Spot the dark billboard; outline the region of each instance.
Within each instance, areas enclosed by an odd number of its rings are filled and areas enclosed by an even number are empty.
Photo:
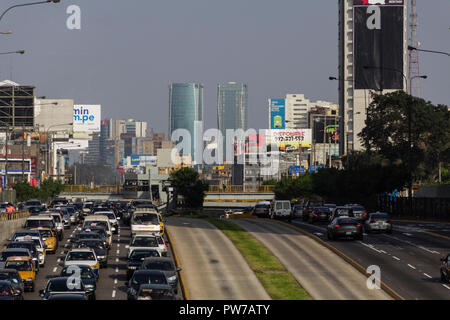
[[[404,4],[404,0],[354,0],[354,6],[367,5],[402,5]]]
[[[334,116],[322,116],[318,117],[313,115],[313,143],[334,143],[339,144],[339,119]],[[323,135],[325,131],[325,136]]]
[[[367,1],[361,0],[355,1],[354,14],[354,59],[355,81],[355,89],[370,89],[374,90],[393,89],[403,89],[404,77],[403,78],[404,62],[404,7],[401,0],[399,5],[392,5],[392,3],[398,4],[399,1],[388,0],[382,1],[385,5],[370,5],[373,3],[381,1]],[[357,2],[371,2],[367,5],[356,6]]]

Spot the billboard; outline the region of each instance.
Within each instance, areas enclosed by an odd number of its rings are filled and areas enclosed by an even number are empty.
[[[365,0],[354,1],[354,53],[355,89],[370,89],[374,90],[395,89],[403,89],[404,80],[403,76],[404,70],[404,27],[404,2],[397,0],[375,0],[371,1]],[[382,5],[373,5],[378,3]]]
[[[101,128],[100,126],[101,120],[101,105],[74,105],[73,123],[73,127],[74,133],[89,133],[100,132]]]
[[[280,151],[297,151],[301,148],[308,148],[308,149],[312,147],[312,129],[286,129],[284,130],[269,130],[269,136],[270,138],[266,140],[272,143],[277,144]]]
[[[313,126],[313,141],[316,143],[334,143],[339,144],[339,121],[336,116],[326,116],[314,117],[312,122]],[[325,137],[323,136],[325,131]]]
[[[130,154],[130,164],[133,166],[156,166],[157,161],[157,157],[150,154],[140,155],[136,154],[132,154],[131,156]]]
[[[270,129],[285,129],[285,99],[270,99],[269,101],[270,119]]]

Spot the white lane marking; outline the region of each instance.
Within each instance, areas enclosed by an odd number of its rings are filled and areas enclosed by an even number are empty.
[[[53,270],[54,274],[57,270],[57,267],[56,266]]]
[[[113,290],[112,293],[112,298],[115,298],[116,294],[116,290]]]
[[[57,260],[57,263],[60,263],[61,261],[61,259],[59,257]]]
[[[117,244],[117,248],[121,247],[120,246],[120,244]]]
[[[119,260],[120,259],[116,258],[116,262],[119,262]]]
[[[408,233],[404,233],[402,234],[410,237],[413,236],[412,234]]]
[[[375,248],[371,245],[364,243],[360,241],[358,241],[359,243],[379,253],[383,253],[381,251]]]
[[[121,253],[120,252],[120,250],[117,250],[117,254]]]
[[[387,254],[387,252],[383,250],[380,250],[380,252]]]
[[[450,290],[450,287],[444,284],[443,285],[444,287]]]
[[[64,251],[61,251],[61,254],[64,254]]]
[[[431,276],[425,273],[423,273],[426,277],[431,278],[433,278]]]
[[[398,257],[394,256],[392,257],[398,261],[400,261],[400,259]]]
[[[116,278],[114,281],[114,284],[117,284],[118,282],[118,280]]]
[[[317,232],[315,233],[314,234],[314,235],[321,236],[324,234]]]
[[[421,249],[430,253],[435,253],[435,251],[432,251],[422,246],[421,246],[409,241],[403,240],[399,238],[391,236],[386,235],[386,237],[387,237],[400,241]]]
[[[116,267],[115,272],[118,273],[119,271],[118,267]]]
[[[417,268],[409,264],[408,265],[409,267],[413,269],[415,269]]]

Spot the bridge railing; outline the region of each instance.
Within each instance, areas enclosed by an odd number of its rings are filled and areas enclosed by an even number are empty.
[[[0,221],[7,221],[21,219],[30,216],[30,215],[29,211],[15,211],[17,212],[12,212],[8,213],[4,212],[5,213],[0,213]]]
[[[225,186],[217,185],[210,185],[209,188],[210,189],[206,192],[213,193],[270,193],[274,191],[275,186],[271,185],[265,185],[261,186],[253,185],[229,185]]]
[[[92,187],[89,185],[65,185],[65,187],[64,192],[71,193],[107,193],[118,194],[120,189],[118,185],[100,185]]]

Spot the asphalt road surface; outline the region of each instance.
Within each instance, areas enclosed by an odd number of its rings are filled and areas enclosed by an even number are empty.
[[[317,300],[385,300],[392,299],[383,290],[369,289],[366,284],[367,278],[333,252],[301,233],[290,228],[269,220],[247,219],[233,219],[232,221],[246,230],[268,248],[282,263],[312,297]]]
[[[126,292],[127,288],[125,284],[126,280],[127,262],[125,245],[128,245],[131,239],[131,230],[129,226],[123,225],[121,221],[118,234],[113,234],[112,246],[109,252],[108,263],[107,268],[100,269],[100,275],[97,283],[96,300],[126,300],[127,296]],[[77,226],[73,226],[69,229],[65,229],[64,234],[64,239],[59,242],[59,247],[55,254],[47,254],[46,259],[45,266],[41,268],[36,277],[35,284],[35,292],[27,292],[23,295],[25,300],[41,300],[39,294],[39,290],[45,288],[47,282],[50,278],[58,276],[63,268],[59,263],[64,260],[66,255],[64,247],[70,245],[69,237],[75,235]],[[180,288],[176,299],[182,299]],[[169,247],[168,257],[173,256]]]
[[[177,252],[184,274],[186,286],[191,300],[268,300],[270,297],[233,243],[217,228],[205,221],[198,219],[171,217],[168,221],[168,229]]]
[[[296,226],[317,236],[347,255],[365,268],[371,265],[378,265],[381,270],[381,280],[392,289],[404,298],[410,300],[432,300],[450,299],[450,284],[440,282],[440,258],[447,255],[450,251],[450,241],[445,235],[450,226],[446,224],[432,226],[428,224],[412,223],[394,223],[393,234],[364,234],[364,241],[342,240],[328,240],[326,234],[326,223],[312,225],[297,219],[291,223]],[[429,234],[429,230],[439,233],[442,237]]]

